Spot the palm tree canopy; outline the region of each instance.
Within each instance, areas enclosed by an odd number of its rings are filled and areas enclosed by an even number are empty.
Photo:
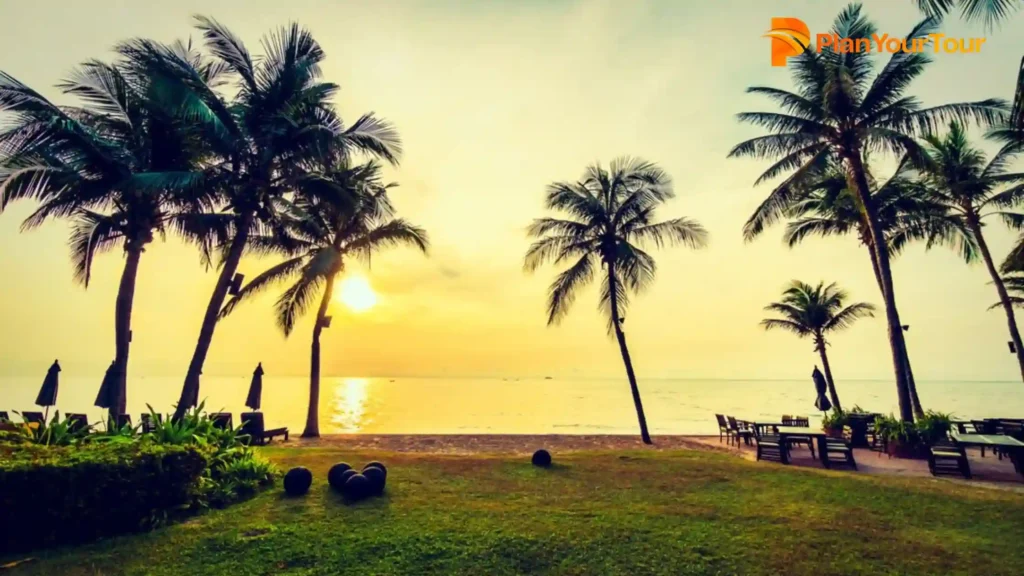
[[[829,163],[839,164],[842,158],[880,151],[920,160],[925,155],[913,136],[935,131],[936,127],[953,119],[995,125],[1006,121],[1006,102],[996,99],[965,103],[956,103],[924,108],[917,98],[905,94],[930,61],[927,51],[893,53],[876,74],[872,54],[865,52],[838,53],[830,46],[819,51],[812,47],[799,56],[789,60],[796,91],[758,86],[746,90],[767,97],[781,108],[782,112],[745,112],[738,115],[739,121],[763,127],[769,134],[742,142],[730,151],[729,157],[749,157],[774,160],[773,164],[757,179],[759,183],[786,175],[744,225],[744,237],[751,241],[768,226],[784,217],[802,185]],[[877,28],[863,15],[860,4],[851,4],[838,15],[833,26],[833,32],[843,38],[870,38]],[[937,32],[938,20],[929,17],[911,29],[906,38],[928,41],[928,35]]]
[[[1021,6],[1021,0],[914,0],[919,9],[925,14],[931,17],[941,18],[951,12],[955,8],[959,10],[963,18],[969,21],[979,19],[983,20],[988,28],[992,28],[995,24],[1012,16]]]
[[[278,299],[275,305],[277,324],[286,335],[290,334],[297,320],[309,307],[328,279],[343,270],[346,259],[355,257],[368,262],[375,253],[387,247],[412,246],[426,253],[429,246],[428,234],[422,229],[396,217],[387,193],[393,185],[381,183],[379,164],[372,163],[329,170],[331,180],[335,185],[335,199],[324,196],[300,197],[275,234],[251,236],[248,248],[249,253],[284,255],[286,259],[252,279],[221,311],[222,317],[231,313],[239,303],[282,281],[295,280]],[[347,202],[352,196],[358,199],[355,206]]]
[[[548,186],[545,202],[546,209],[558,212],[559,216],[536,219],[527,229],[528,236],[538,239],[528,249],[524,263],[525,270],[532,272],[545,263],[570,264],[556,279],[549,289],[548,306],[548,324],[555,324],[566,315],[579,290],[593,279],[597,268],[611,266],[615,282],[603,281],[600,296],[600,308],[609,318],[609,331],[612,326],[611,302],[614,297],[620,315],[624,314],[630,295],[638,293],[654,280],[656,269],[655,259],[644,249],[680,244],[696,249],[707,245],[708,234],[700,224],[686,217],[658,221],[655,210],[674,196],[669,176],[655,164],[636,158],[622,157],[613,160],[607,169],[598,164],[588,167],[581,180],[574,182],[556,182]]]
[[[848,328],[859,318],[872,317],[875,307],[867,303],[855,303],[844,307],[844,302],[849,296],[834,283],[825,286],[822,281],[815,287],[795,279],[784,292],[781,300],[768,305],[764,309],[779,316],[762,320],[761,325],[767,330],[778,329],[790,331],[801,337],[810,336],[819,337],[829,332]]]

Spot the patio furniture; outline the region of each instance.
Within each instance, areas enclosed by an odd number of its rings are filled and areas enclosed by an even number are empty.
[[[948,475],[962,476],[966,479],[971,479],[971,474],[966,454],[965,447],[947,441],[941,441],[930,447],[928,460],[929,470],[933,476]]]
[[[85,430],[89,428],[88,420],[86,414],[74,413],[70,413],[65,416],[69,427],[69,431],[74,432]]]
[[[107,427],[108,431],[112,429],[120,430],[126,426],[131,427],[132,425],[132,421],[129,414],[119,414],[114,417],[107,420]]]
[[[1018,474],[1024,475],[1024,442],[1010,436],[1002,435],[976,434],[954,434],[953,439],[958,447],[988,447],[994,450],[998,449],[1000,454],[1008,455]]]
[[[728,439],[731,435],[731,431],[726,420],[724,415],[720,414],[715,414],[717,420],[720,438],[720,444],[723,438],[727,438]]]
[[[827,468],[829,467],[828,456],[826,448],[827,435],[822,431],[803,427],[779,426],[775,429],[782,442],[788,446],[792,438],[805,438],[817,444],[817,455],[815,455],[812,447],[812,457],[820,459],[823,465]]]
[[[822,464],[827,468],[831,468],[835,466],[848,466],[857,471],[857,465],[855,461],[852,445],[842,440],[826,438],[824,448],[818,448],[822,455]]]
[[[875,414],[867,414],[849,413],[847,416],[848,422],[847,427],[849,428],[848,435],[849,444],[853,447],[858,448],[870,448],[872,444],[868,441],[868,423],[873,424],[877,415]]]
[[[806,445],[810,450],[813,458],[816,458],[812,437],[808,436],[791,435],[793,436],[787,436],[787,441],[790,446],[797,445]],[[785,414],[782,418],[782,424],[787,427],[809,428],[809,419],[805,417],[793,417]]]
[[[140,424],[142,433],[152,433],[155,429],[157,423],[163,423],[163,418],[161,414],[155,414],[155,421],[152,414],[148,413],[144,413],[140,415]]]
[[[289,438],[289,432],[287,428],[278,428],[267,430],[264,426],[264,420],[262,412],[241,413],[242,433],[249,436],[249,443],[254,443],[262,445],[273,438],[279,436],[283,436],[286,442]]]
[[[729,429],[738,447],[741,438],[747,446],[749,443],[754,433],[750,428],[748,423],[744,421],[742,423],[732,416],[727,416],[726,418],[728,423]]]
[[[0,422],[5,421],[9,421],[10,419],[7,411],[0,411]]]
[[[785,465],[789,464],[788,448],[784,440],[778,435],[769,435],[761,434],[755,426],[754,431],[754,437],[756,445],[756,460],[766,460],[777,461]]]
[[[35,423],[41,425],[45,424],[45,418],[42,412],[29,411],[21,413],[24,422],[30,424]]]
[[[974,424],[970,421],[952,421],[951,424],[954,430],[961,434],[969,434],[978,433],[975,428]]]
[[[775,434],[775,429],[783,425],[781,422],[748,422],[749,426],[756,434],[771,435]]]
[[[233,420],[232,413],[220,412],[210,414],[210,418],[212,422],[213,427],[218,429],[225,430],[233,428]]]

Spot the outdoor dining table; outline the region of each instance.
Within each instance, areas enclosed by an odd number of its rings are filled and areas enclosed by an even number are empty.
[[[769,429],[773,429],[778,427],[785,426],[780,422],[759,422],[749,421],[748,425],[754,429],[758,435],[765,435],[769,433]]]
[[[788,437],[808,437],[813,439],[817,445],[818,457],[824,467],[828,469],[829,463],[827,445],[827,436],[824,431],[814,429],[807,427],[780,426],[776,427],[777,433],[780,438],[780,443],[786,444]]]
[[[1018,474],[1024,475],[1024,443],[1010,436],[1003,435],[983,434],[959,434],[955,433],[951,436],[957,444],[966,447],[980,447],[999,448],[1005,450],[1009,455],[1010,459],[1013,464],[1015,469]]]

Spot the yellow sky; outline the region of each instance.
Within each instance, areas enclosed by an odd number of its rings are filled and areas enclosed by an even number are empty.
[[[324,333],[324,373],[334,375],[510,375],[621,376],[621,359],[596,310],[596,289],[582,293],[568,319],[559,327],[545,327],[545,290],[556,271],[548,267],[531,277],[521,271],[526,225],[542,212],[543,187],[553,180],[575,179],[590,162],[629,153],[657,162],[673,176],[679,197],[662,215],[695,217],[711,231],[711,246],[707,250],[661,249],[657,283],[632,303],[625,327],[640,377],[804,378],[816,361],[810,343],[760,329],[761,310],[790,279],[837,281],[857,299],[881,304],[865,252],[852,238],[810,241],[793,251],[784,248],[777,228],[752,244],[743,244],[740,226],[769,189],[751,187],[765,163],[725,159],[730,146],[760,132],[733,120],[739,111],[768,109],[768,103],[742,93],[748,85],[790,86],[786,71],[769,66],[769,41],[762,37],[773,16],[799,16],[813,32],[825,30],[845,1],[563,1],[282,2],[278,1],[74,2],[38,0],[0,4],[0,68],[60,102],[53,85],[79,61],[108,55],[115,41],[138,35],[169,41],[190,34],[191,14],[202,13],[223,21],[257,53],[260,34],[292,19],[310,27],[328,55],[324,75],[344,88],[337,103],[347,119],[372,110],[399,126],[406,150],[401,167],[388,174],[401,185],[393,194],[401,215],[429,230],[433,243],[431,259],[407,249],[381,254],[366,274],[381,298],[375,310],[356,315],[335,304],[333,326]],[[22,235],[17,227],[31,207],[22,204],[0,216],[0,374],[41,372],[57,356],[69,372],[100,375],[113,356],[113,303],[123,259],[115,252],[100,257],[88,292],[72,282],[62,222]],[[919,379],[1019,379],[1001,312],[985,310],[996,298],[983,267],[965,267],[951,252],[913,248],[895,266],[896,289]],[[183,374],[216,274],[202,270],[197,253],[172,237],[149,247],[141,262],[135,307],[131,373],[151,375]],[[286,341],[273,324],[272,293],[241,308],[218,327],[205,374],[245,374],[260,360],[270,375],[302,375],[308,370],[309,318]],[[1009,96],[1023,48],[1020,14],[990,36],[981,55],[940,55],[913,90],[926,104]],[[830,352],[836,379],[892,377],[883,320],[874,318],[834,338]],[[866,9],[884,33],[903,34],[918,18],[910,0],[867,1]],[[993,223],[990,243],[1001,258],[1012,237]],[[945,29],[953,35],[984,36],[982,28],[951,22]],[[246,259],[239,270],[250,277],[271,263]]]

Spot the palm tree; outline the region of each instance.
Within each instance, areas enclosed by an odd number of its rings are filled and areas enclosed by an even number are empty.
[[[975,246],[958,219],[948,214],[945,206],[933,200],[924,185],[917,180],[912,166],[905,157],[891,177],[879,184],[869,173],[869,181],[872,186],[871,196],[880,226],[886,239],[890,258],[895,258],[910,241],[925,240],[928,248],[940,243],[955,246],[969,263],[976,255]],[[880,292],[884,292],[871,237],[869,224],[855,194],[851,191],[845,174],[841,167],[830,164],[823,169],[820,175],[801,189],[785,212],[789,219],[783,238],[790,248],[811,236],[854,235],[867,250]],[[917,418],[924,414],[917,391],[909,358],[904,357],[913,411]]]
[[[161,111],[148,97],[148,80],[118,66],[90,59],[58,86],[65,93],[79,97],[86,106],[60,108],[9,75],[0,73],[0,110],[14,116],[13,125],[0,136],[0,212],[12,201],[34,199],[42,205],[23,223],[23,229],[33,228],[54,217],[73,220],[70,242],[76,280],[88,287],[95,255],[121,245],[125,259],[115,306],[115,353],[112,389],[102,390],[100,403],[107,404],[112,414],[124,413],[126,401],[126,382],[134,293],[141,256],[155,235],[172,228],[186,234],[197,231],[193,224],[197,215],[213,206],[199,189],[205,178],[186,126]],[[203,77],[211,81],[215,71],[203,68]],[[186,47],[178,45],[173,48],[184,55]]]
[[[747,91],[769,97],[781,107],[783,112],[740,113],[739,120],[765,128],[770,133],[741,143],[732,149],[728,156],[766,158],[776,161],[756,180],[756,184],[788,174],[759,207],[747,228],[747,238],[785,215],[792,196],[823,166],[831,162],[841,164],[866,216],[881,280],[901,418],[908,421],[914,420],[905,364],[906,352],[884,236],[871,195],[864,155],[875,150],[894,152],[916,160],[924,156],[913,136],[949,119],[977,119],[989,125],[1004,121],[1005,102],[994,100],[922,108],[918,100],[905,94],[910,84],[922,72],[929,61],[927,53],[894,53],[876,75],[869,52],[838,53],[826,46],[819,52],[812,47],[788,62],[798,89],[794,92],[768,87],[751,87]],[[869,38],[877,30],[862,14],[859,4],[851,4],[836,19],[833,32],[843,38]],[[937,30],[935,20],[926,19],[911,30],[907,39],[925,39]]]
[[[1009,19],[1021,6],[1021,0],[914,0],[919,9],[929,17],[941,18],[956,8],[960,11],[963,18],[969,21],[979,19],[984,20],[986,26],[990,28],[1000,21]]]
[[[118,49],[141,71],[153,79],[157,95],[169,109],[201,126],[204,142],[210,151],[210,170],[215,174],[207,186],[218,193],[226,205],[226,212],[208,217],[209,236],[197,239],[208,258],[210,245],[226,244],[218,279],[208,304],[177,407],[176,417],[198,402],[199,380],[222,307],[250,236],[279,228],[280,215],[288,209],[290,194],[301,185],[306,194],[332,194],[334,185],[319,171],[327,157],[361,151],[394,163],[401,149],[396,131],[388,124],[368,113],[346,128],[330,101],[339,89],[336,84],[319,81],[324,53],[308,31],[293,23],[263,38],[264,56],[254,59],[239,38],[215,20],[197,16],[197,27],[202,33],[214,66],[234,79],[233,96],[229,101],[218,89],[222,82],[212,83],[203,78],[195,63],[181,58],[166,47],[150,40],[134,40],[121,44]]]
[[[983,233],[983,219],[993,216],[1000,217],[1005,224],[1017,230],[1024,228],[1024,214],[1004,211],[1024,203],[1024,173],[1011,173],[1008,169],[1014,157],[1014,146],[1005,146],[987,162],[983,152],[970,146],[962,125],[952,122],[945,136],[928,135],[925,139],[929,161],[921,167],[934,201],[941,204],[958,219],[976,244],[994,285],[1007,318],[1010,335],[1016,351],[1022,377],[1024,380],[1024,348],[1015,318],[1012,303]]]
[[[850,327],[857,319],[864,317],[873,317],[874,306],[867,303],[856,303],[843,307],[848,295],[833,282],[826,287],[822,281],[816,287],[794,280],[784,292],[781,301],[772,303],[765,307],[766,311],[777,313],[782,318],[765,318],[760,324],[767,330],[778,329],[787,330],[801,337],[811,337],[822,362],[832,404],[838,410],[842,410],[832,374],[826,351],[828,344],[825,334]]]
[[[656,208],[675,196],[668,175],[655,164],[624,156],[613,161],[607,170],[598,164],[588,167],[581,181],[551,183],[546,192],[546,209],[561,212],[562,217],[537,218],[528,229],[528,236],[539,239],[527,250],[524,268],[531,272],[547,262],[558,264],[573,262],[550,286],[548,301],[548,325],[557,324],[567,313],[579,290],[594,278],[595,269],[600,266],[607,270],[600,291],[600,308],[608,315],[608,330],[615,333],[630,385],[643,441],[651,444],[640,396],[622,325],[630,294],[638,292],[653,282],[656,269],[654,258],[642,249],[646,246],[661,247],[666,244],[681,244],[696,249],[707,245],[707,231],[698,223],[685,217],[658,222],[655,217]]]
[[[343,168],[327,176],[337,185],[335,200],[299,198],[295,207],[302,216],[284,221],[285,236],[250,236],[249,249],[258,252],[282,253],[290,257],[256,277],[228,302],[221,312],[222,317],[227,315],[242,301],[278,282],[290,279],[296,280],[278,299],[275,307],[278,325],[286,336],[290,335],[298,318],[306,311],[321,290],[319,306],[312,334],[310,373],[310,393],[307,419],[303,437],[319,437],[318,414],[320,378],[320,339],[322,330],[326,325],[326,314],[337,276],[343,271],[346,258],[361,258],[368,262],[372,255],[387,247],[403,245],[413,246],[426,253],[428,246],[427,232],[393,216],[394,212],[387,196],[389,186],[381,185],[379,164],[369,163],[355,168]],[[345,201],[353,195],[359,200],[354,210]]]

